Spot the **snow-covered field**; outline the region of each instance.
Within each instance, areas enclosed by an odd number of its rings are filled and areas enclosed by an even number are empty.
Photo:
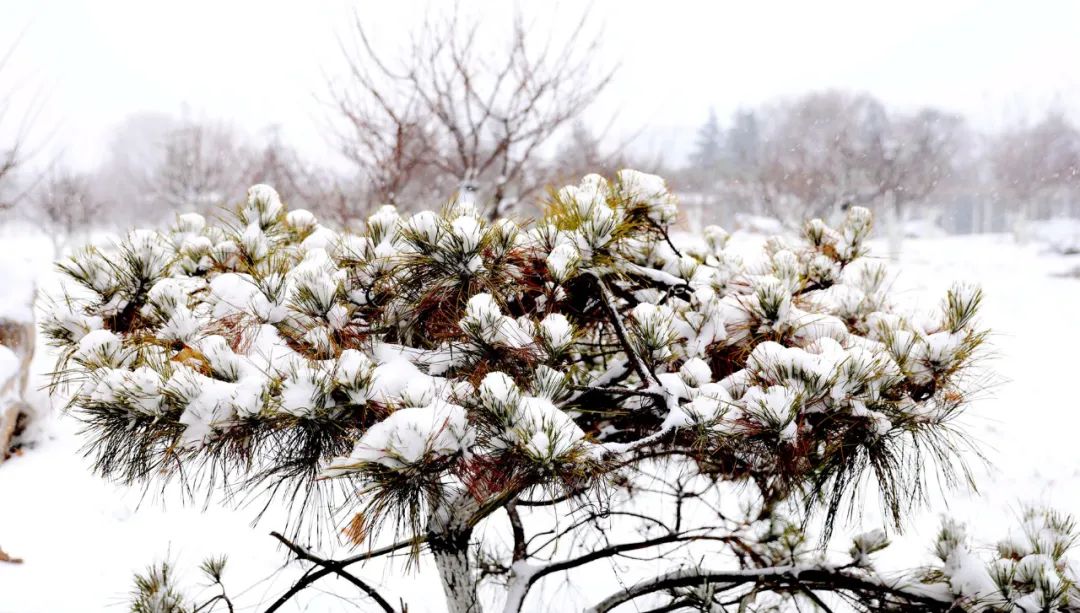
[[[1043,503],[1080,514],[1080,449],[1075,444],[1080,408],[1071,384],[1076,376],[1075,348],[1080,346],[1080,325],[1074,321],[1080,306],[1080,280],[1057,275],[1080,263],[1032,245],[1016,246],[1011,237],[994,235],[906,241],[896,288],[903,299],[926,304],[937,301],[954,279],[981,283],[987,296],[982,318],[993,329],[993,358],[988,364],[998,383],[969,408],[965,421],[992,465],[976,469],[979,493],[950,492],[916,515],[908,529],[881,558],[881,568],[910,566],[926,560],[939,515],[945,512],[970,524],[976,537],[991,542],[1004,535],[1025,502]],[[0,613],[123,611],[132,573],[165,556],[183,566],[195,565],[208,554],[229,554],[225,578],[233,595],[252,607],[238,610],[262,610],[302,572],[295,564],[278,574],[287,556],[267,534],[280,526],[271,515],[252,528],[253,508],[187,506],[117,487],[91,476],[78,450],[77,423],[54,414],[46,423],[43,443],[0,466],[0,548],[25,561],[19,565],[0,563]],[[407,595],[410,612],[440,611],[441,589],[430,567],[407,571],[401,561],[385,566],[365,568],[361,575],[386,587],[386,593]],[[287,611],[357,611],[356,606],[328,592],[312,590]],[[10,253],[49,253],[47,238],[11,232],[3,238]],[[41,285],[47,289],[53,280],[46,256],[14,264],[41,270]],[[39,388],[52,359],[41,349],[35,363]],[[868,500],[862,528],[873,527],[875,500]],[[846,534],[860,531],[858,524],[837,530],[838,547]],[[33,400],[47,405],[45,392],[37,392]],[[327,578],[320,590],[341,585]]]

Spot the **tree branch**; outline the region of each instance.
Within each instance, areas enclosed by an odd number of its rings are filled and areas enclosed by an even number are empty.
[[[298,593],[316,581],[329,574],[336,574],[357,586],[376,602],[383,610],[389,613],[394,613],[393,609],[385,599],[369,585],[343,569],[356,562],[375,558],[402,549],[413,546],[418,542],[416,539],[403,541],[375,550],[340,560],[328,560],[314,555],[290,541],[277,532],[269,533],[286,546],[301,559],[312,562],[321,568],[317,571],[306,574],[284,594],[267,609],[265,613],[272,613],[276,611]]]
[[[618,606],[642,596],[671,589],[717,584],[721,585],[725,591],[751,583],[775,592],[786,592],[808,590],[855,594],[864,599],[876,599],[886,606],[894,606],[899,610],[911,612],[944,613],[950,610],[954,600],[944,592],[935,593],[933,586],[890,584],[869,575],[861,576],[850,571],[824,566],[782,566],[764,568],[724,571],[693,568],[676,570],[632,585],[610,596],[588,610],[588,613],[605,613]]]
[[[644,385],[654,385],[662,389],[659,381],[638,355],[630,341],[629,336],[613,304],[613,297],[606,283],[600,276],[593,273],[592,275],[596,282],[601,294],[601,305],[607,315],[619,341],[631,364]]]
[[[513,548],[512,561],[515,562],[525,559],[527,552],[525,536],[525,532],[521,517],[516,508],[516,502],[512,501],[504,507],[506,511],[511,524],[514,544]]]

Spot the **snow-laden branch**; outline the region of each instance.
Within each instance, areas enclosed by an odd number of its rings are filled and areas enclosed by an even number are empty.
[[[738,570],[715,570],[696,568],[680,569],[628,586],[587,609],[587,613],[605,613],[624,603],[646,595],[682,588],[716,587],[723,592],[751,584],[760,591],[791,592],[803,590],[853,594],[865,602],[876,601],[881,610],[935,613],[953,610],[955,599],[942,586],[930,586],[899,581],[889,582],[860,571],[816,565],[793,565],[787,566]]]
[[[470,199],[459,199],[446,209],[403,216],[391,205],[376,210],[359,230],[334,231],[303,210],[289,211],[274,190],[262,184],[222,224],[185,214],[166,232],[132,231],[114,245],[88,248],[60,264],[67,283],[45,320],[44,333],[58,349],[57,386],[72,385],[72,411],[84,422],[97,472],[130,483],[161,477],[212,489],[221,482],[264,485],[301,519],[330,521],[320,514],[357,504],[357,535],[387,528],[422,537],[440,572],[448,603],[462,612],[480,607],[477,586],[493,575],[513,575],[518,599],[541,577],[633,550],[724,542],[743,567],[783,559],[775,535],[735,545],[722,528],[700,533],[683,511],[688,499],[720,518],[719,504],[683,490],[663,501],[678,515],[662,534],[635,541],[604,541],[587,556],[540,562],[529,530],[533,512],[555,512],[565,498],[574,531],[552,533],[552,547],[578,539],[605,520],[647,521],[630,509],[609,509],[648,494],[649,484],[697,477],[759,496],[738,526],[773,530],[794,502],[820,507],[834,518],[857,483],[878,486],[893,522],[922,489],[921,452],[934,454],[947,478],[959,476],[952,459],[961,456],[950,424],[966,398],[965,376],[986,334],[978,326],[979,290],[961,285],[950,290],[937,313],[916,317],[889,302],[885,272],[861,258],[871,226],[870,212],[855,207],[837,228],[812,219],[801,236],[766,240],[753,266],[727,246],[727,233],[710,227],[703,246],[676,248],[666,230],[679,217],[675,199],[661,178],[625,169],[609,180],[593,174],[552,194],[539,223],[490,222]],[[506,508],[515,542],[508,561],[479,562],[476,528]],[[295,585],[288,597],[351,561],[328,561]],[[673,473],[650,475],[653,464],[667,466]],[[588,500],[604,513],[585,512]]]

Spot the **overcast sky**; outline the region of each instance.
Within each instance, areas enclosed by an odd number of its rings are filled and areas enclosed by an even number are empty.
[[[711,106],[723,117],[734,109],[809,90],[836,87],[873,93],[895,108],[934,105],[966,114],[979,127],[992,128],[1027,113],[1057,107],[1077,117],[1080,101],[1080,2],[907,1],[903,2],[706,2],[599,0],[593,3],[594,22],[605,27],[601,62],[620,62],[618,78],[593,114],[606,118],[617,110],[619,131],[651,126],[644,139],[661,146],[667,133],[685,133],[703,121]],[[399,0],[387,2],[232,0],[0,0],[0,51],[22,36],[2,83],[19,83],[23,92],[43,91],[48,101],[37,127],[55,130],[51,146],[63,148],[71,165],[91,166],[103,150],[110,129],[131,112],[156,111],[226,120],[251,133],[266,125],[278,124],[289,139],[313,156],[328,150],[319,133],[317,94],[325,90],[324,75],[338,75],[338,37],[346,34],[354,9],[385,44],[403,35],[419,20],[428,2]],[[578,3],[520,2],[526,12],[541,14],[541,19],[572,20],[580,11]],[[506,2],[461,2],[497,27],[510,19]]]

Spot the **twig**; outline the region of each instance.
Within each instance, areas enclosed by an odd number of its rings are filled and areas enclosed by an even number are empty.
[[[626,396],[632,396],[652,399],[658,401],[662,404],[666,404],[666,397],[661,393],[648,390],[638,390],[626,388],[606,386],[571,386],[571,390],[587,393],[589,392],[601,394],[608,394]]]
[[[546,500],[534,500],[519,498],[514,501],[516,506],[527,507],[536,507],[549,506],[570,500],[576,496],[581,494],[586,491],[583,487],[568,492],[560,496]]]
[[[394,613],[394,609],[389,604],[376,590],[358,578],[344,570],[349,564],[373,558],[401,549],[413,546],[417,540],[403,541],[369,552],[340,560],[327,560],[314,555],[290,541],[277,532],[271,532],[271,536],[277,539],[297,555],[301,559],[312,562],[322,567],[320,570],[307,574],[298,581],[284,594],[267,609],[265,613],[272,613],[276,611],[295,595],[319,579],[329,574],[336,574],[357,586],[376,602],[386,613]]]
[[[644,385],[655,385],[661,387],[659,382],[637,354],[629,340],[629,336],[613,304],[612,295],[606,283],[598,275],[593,274],[601,293],[601,304],[613,327],[617,337],[633,367]]]

